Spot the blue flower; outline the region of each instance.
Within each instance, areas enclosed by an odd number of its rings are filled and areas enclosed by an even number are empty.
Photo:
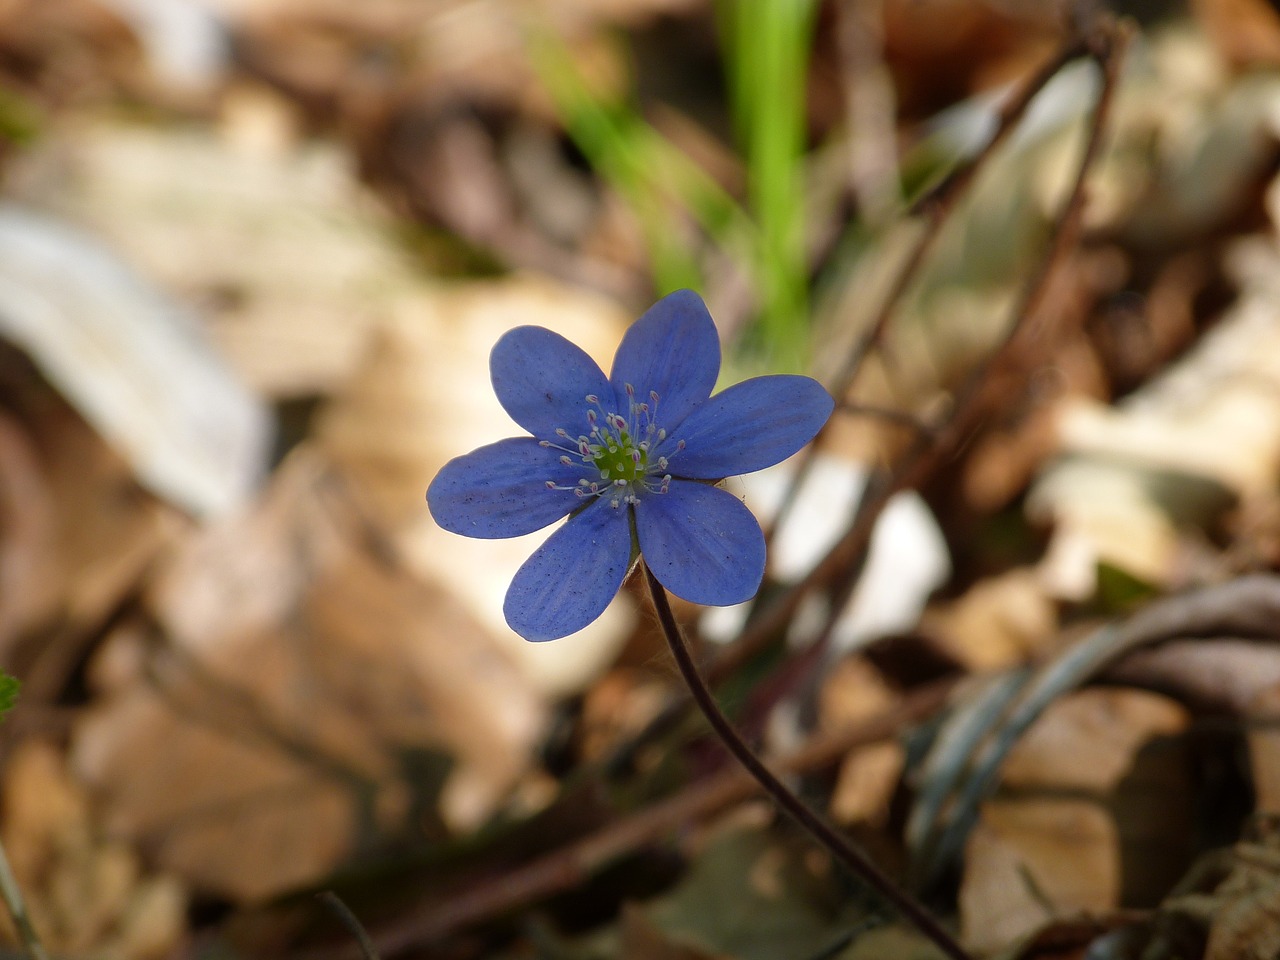
[[[510,626],[528,640],[554,640],[584,628],[605,610],[640,553],[664,588],[697,605],[730,605],[747,600],[757,592],[765,569],[765,542],[756,519],[737,497],[713,485],[726,477],[759,470],[788,458],[812,439],[832,413],[834,401],[819,383],[804,376],[780,375],[752,378],[711,396],[720,369],[720,341],[706,306],[696,293],[684,289],[666,297],[649,309],[624,335],[608,378],[579,347],[547,329],[528,325],[510,330],[495,345],[489,362],[495,394],[509,415],[533,436],[505,439],[449,461],[432,482],[426,495],[431,513],[442,528],[469,537],[497,539],[523,535],[570,517],[519,569],[508,591],[503,611]]]

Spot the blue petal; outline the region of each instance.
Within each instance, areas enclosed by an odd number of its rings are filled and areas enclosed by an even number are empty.
[[[679,425],[694,407],[708,397],[715,385],[720,365],[720,345],[715,325],[702,299],[694,291],[682,290],[671,294],[656,303],[629,328],[616,353],[610,378],[618,401],[618,412],[625,416],[628,412],[627,384],[633,384],[640,402],[649,402],[650,391],[659,394],[655,423],[669,431]]]
[[[444,466],[429,486],[427,497],[430,512],[439,525],[450,532],[481,539],[509,538],[533,532],[563,517],[583,503],[571,490],[548,490],[545,481],[572,488],[582,475],[584,465],[579,462],[566,466],[559,462],[560,451],[540,446],[538,440],[523,437],[503,440],[454,459]]]
[[[671,593],[693,603],[723,606],[745,601],[757,592],[764,573],[766,554],[764,536],[754,516],[734,495],[710,485],[674,480],[667,494],[649,494],[635,507],[637,529],[642,555],[655,576]]]
[[[750,379],[728,388],[700,405],[655,453],[669,457],[671,474],[696,479],[718,479],[759,470],[785,460],[809,442],[827,421],[834,408],[834,400],[818,382],[805,376],[777,375]],[[674,454],[674,442],[683,439],[687,448]]]
[[[566,636],[587,626],[600,616],[621,587],[630,563],[631,539],[628,511],[624,508],[612,508],[604,500],[597,500],[555,532],[519,569],[506,595],[504,613],[508,623],[518,634],[530,641],[546,641]]]
[[[607,405],[612,394],[610,384],[596,363],[580,348],[560,335],[541,327],[523,326],[509,331],[498,340],[491,353],[490,368],[493,388],[501,404],[513,420],[537,438],[554,438],[556,428],[564,428],[573,438],[589,432],[586,417],[588,395],[596,395]]]

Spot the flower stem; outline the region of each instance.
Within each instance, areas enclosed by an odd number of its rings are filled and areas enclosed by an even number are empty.
[[[742,738],[722,711],[700,674],[670,606],[665,590],[647,566],[642,563],[647,584],[662,629],[678,667],[695,701],[715,732],[738,761],[759,783],[781,809],[792,817],[838,860],[890,902],[948,957],[954,960],[972,960],[956,940],[926,908],[775,776]]]
[[[21,892],[11,870],[3,845],[0,845],[0,894],[8,909],[9,913],[30,957],[34,960],[48,960],[48,956],[43,947],[29,918]]]

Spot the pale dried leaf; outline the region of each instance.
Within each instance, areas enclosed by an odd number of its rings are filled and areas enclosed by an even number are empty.
[[[131,463],[142,484],[195,514],[217,514],[240,504],[258,483],[265,466],[270,425],[266,408],[233,377],[182,311],[92,239],[61,222],[11,206],[0,207],[0,334],[20,347],[90,424]]]
[[[1024,662],[1043,649],[1057,628],[1057,610],[1037,570],[1019,568],[977,583],[956,599],[929,607],[921,621],[921,630],[940,639],[948,651],[958,656],[967,666],[976,671],[996,669]]]
[[[831,815],[836,821],[844,824],[865,823],[877,828],[885,827],[890,811],[890,802],[899,785],[906,763],[905,751],[899,743],[887,742],[857,749],[849,753],[842,762],[829,806]]]
[[[1009,752],[1001,772],[1002,785],[1012,788],[1050,787],[1104,793],[1114,790],[1128,772],[1139,749],[1153,738],[1174,736],[1186,730],[1190,719],[1185,708],[1164,696],[1137,690],[1097,688],[1082,690],[1063,697],[1051,704]]]
[[[995,950],[1029,933],[1051,918],[1083,911],[1103,911],[1114,907],[1120,890],[1119,843],[1114,825],[1102,807],[1086,801],[1040,799],[988,803],[966,847],[966,869],[960,892],[961,934],[966,945],[979,952]]]
[[[265,149],[251,139],[228,140],[204,130],[131,126],[98,122],[59,131],[13,170],[15,189],[28,202],[56,210],[105,238],[151,279],[202,309],[213,338],[238,372],[256,389],[276,397],[326,393],[345,380],[360,362],[373,329],[403,294],[417,295],[425,286],[389,235],[390,223],[356,182],[349,157],[336,146],[316,143]]]
[[[501,611],[506,590],[517,569],[555,527],[510,540],[473,540],[442,531],[429,516],[423,497],[430,482],[444,463],[481,445],[524,432],[503,411],[489,384],[488,358],[494,343],[510,328],[526,323],[546,327],[579,344],[606,370],[628,320],[620,309],[606,300],[530,274],[497,281],[457,285],[427,297],[404,301],[349,385],[319,419],[316,432],[322,448],[354,478],[359,497],[388,528],[413,568],[444,583],[497,640],[537,687],[551,696],[578,692],[613,660],[635,621],[630,598],[621,595],[598,620],[568,642],[531,645],[510,630]]]

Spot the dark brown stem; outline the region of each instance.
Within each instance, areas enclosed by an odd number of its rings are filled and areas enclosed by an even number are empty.
[[[976,155],[960,165],[916,203],[913,212],[921,216],[924,222],[917,241],[895,275],[889,290],[867,330],[856,342],[830,384],[830,392],[840,402],[846,400],[869,354],[880,344],[899,305],[943,232],[942,227],[988,160],[1003,144],[1022,118],[1037,95],[1068,62],[1090,50],[1085,37],[1073,37],[1023,85],[1022,89],[1000,112],[995,133]],[[780,527],[790,510],[828,431],[824,430],[813,444],[802,453],[768,532],[769,536]]]
[[[895,468],[890,483],[863,502],[849,529],[800,583],[757,612],[731,647],[711,666],[713,680],[732,672],[766,646],[784,628],[805,596],[839,578],[866,547],[879,514],[896,492],[920,487],[938,466],[954,455],[976,428],[977,420],[983,413],[982,395],[999,363],[1008,357],[1046,299],[1057,269],[1078,236],[1087,178],[1100,154],[1130,32],[1126,24],[1104,20],[1086,41],[1090,55],[1102,68],[1103,82],[1074,181],[1051,230],[1051,241],[1038,269],[1029,280],[1013,314],[1014,320],[1000,345],[971,374],[958,392],[950,414],[927,433],[920,433]]]
[[[954,960],[970,960],[969,956],[952,936],[926,908],[775,776],[742,738],[719,707],[711,691],[702,678],[670,606],[665,590],[647,566],[642,563],[645,578],[662,629],[678,667],[696,703],[715,732],[734,756],[770,796],[778,806],[802,826],[837,859],[889,901],[946,955]]]

